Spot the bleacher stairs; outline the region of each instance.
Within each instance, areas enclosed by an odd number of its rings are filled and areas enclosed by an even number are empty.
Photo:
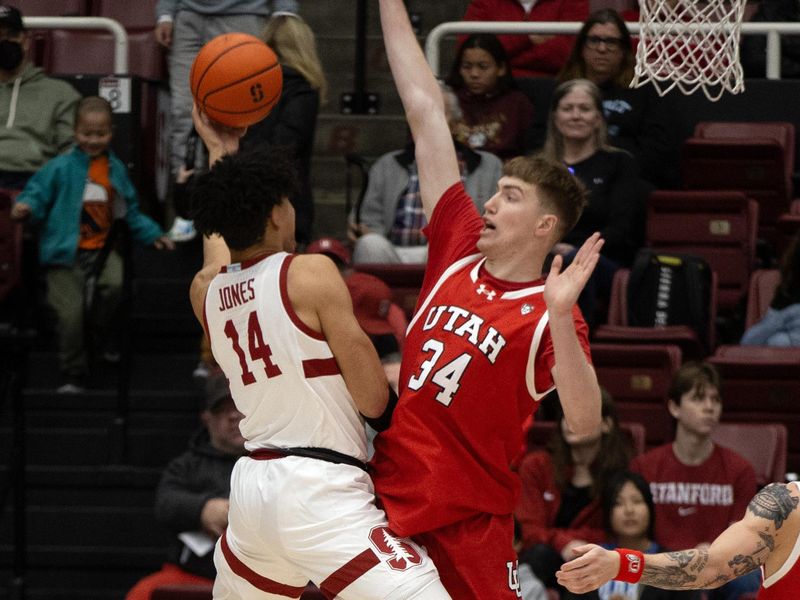
[[[21,400],[24,405],[26,527],[27,539],[25,597],[32,600],[119,600],[136,580],[160,567],[170,535],[156,522],[153,513],[153,492],[166,462],[184,450],[189,436],[197,429],[201,394],[191,374],[197,363],[201,331],[191,311],[188,296],[189,281],[201,263],[201,245],[197,239],[170,253],[137,248],[134,255],[133,305],[130,323],[132,350],[128,419],[120,421],[116,365],[102,364],[86,393],[71,396],[57,395],[58,369],[51,342],[36,340],[29,352]],[[319,117],[313,169],[319,234],[344,235],[344,153],[357,152],[371,159],[406,143],[406,127],[382,48],[376,4],[369,2],[367,89],[381,94],[381,114],[369,116],[339,114],[339,97],[352,90],[356,1],[301,2],[301,9],[318,36],[320,53],[331,87],[330,100]],[[19,588],[12,589],[14,515],[10,495],[0,507],[0,600],[19,597]],[[433,3],[412,0],[409,9],[419,15],[422,35],[441,21],[458,19],[469,2],[462,0]],[[0,403],[0,502],[5,491],[12,450],[14,416],[9,402]]]

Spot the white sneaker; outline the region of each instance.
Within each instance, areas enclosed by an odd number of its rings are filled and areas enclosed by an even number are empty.
[[[172,226],[167,234],[170,239],[175,242],[184,242],[192,240],[196,237],[197,233],[193,225],[193,221],[176,216]]]

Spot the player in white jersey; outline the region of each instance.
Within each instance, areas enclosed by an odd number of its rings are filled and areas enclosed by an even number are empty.
[[[190,294],[194,312],[207,331],[215,357],[228,378],[236,406],[245,416],[240,425],[249,454],[237,462],[232,477],[228,527],[215,550],[215,599],[298,598],[310,579],[331,599],[448,599],[433,563],[419,546],[390,532],[384,512],[376,507],[373,484],[366,470],[366,440],[362,415],[377,426],[388,419],[388,384],[373,346],[354,318],[348,291],[332,260],[321,255],[294,255],[294,210],[288,200],[296,184],[292,165],[278,155],[256,152],[237,154],[240,131],[213,127],[204,116],[195,114],[195,125],[208,148],[212,169],[197,180],[193,196],[196,228],[204,235],[204,265],[192,282]]]

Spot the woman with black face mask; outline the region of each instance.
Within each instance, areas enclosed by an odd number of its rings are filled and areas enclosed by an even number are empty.
[[[18,9],[5,5],[0,5],[0,188],[22,189],[29,178],[46,162],[68,147],[71,143],[75,111],[80,95],[66,82],[50,78],[27,60],[28,36]]]

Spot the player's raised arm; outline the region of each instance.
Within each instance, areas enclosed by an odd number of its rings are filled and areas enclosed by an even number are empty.
[[[769,572],[775,572],[788,556],[788,549],[793,547],[798,534],[800,517],[797,506],[800,499],[795,487],[782,484],[771,484],[762,490],[751,500],[745,516],[727,529],[706,549],[691,549],[643,556],[644,569],[635,566],[637,555],[624,550],[610,551],[595,545],[587,545],[576,549],[579,557],[563,565],[557,573],[558,582],[574,593],[584,593],[595,589],[612,579],[637,580],[644,584],[666,589],[698,589],[717,588],[731,580],[766,564]]]
[[[461,179],[455,151],[444,108],[442,94],[413,32],[404,3],[400,0],[380,0],[381,20],[387,55],[394,80],[405,110],[406,117],[414,139],[422,202],[426,216],[430,219],[433,209],[444,191]]]
[[[230,263],[230,252],[223,239],[217,235],[203,237],[203,265],[193,279],[190,289],[190,298],[194,313],[196,317],[204,328],[203,309],[207,289],[210,282],[223,265]],[[247,129],[225,127],[211,121],[199,111],[196,104],[193,108],[193,119],[196,130],[206,146],[209,156],[209,166],[213,166],[219,159],[228,154],[232,154],[238,152],[239,140]]]
[[[546,281],[544,295],[550,317],[549,325],[553,343],[555,362],[552,372],[567,425],[575,434],[592,434],[599,428],[601,419],[600,400],[600,390],[594,370],[587,359],[577,337],[573,317],[573,308],[597,263],[603,243],[599,233],[595,233],[586,240],[568,268],[562,270],[562,257],[557,255],[553,261]]]

